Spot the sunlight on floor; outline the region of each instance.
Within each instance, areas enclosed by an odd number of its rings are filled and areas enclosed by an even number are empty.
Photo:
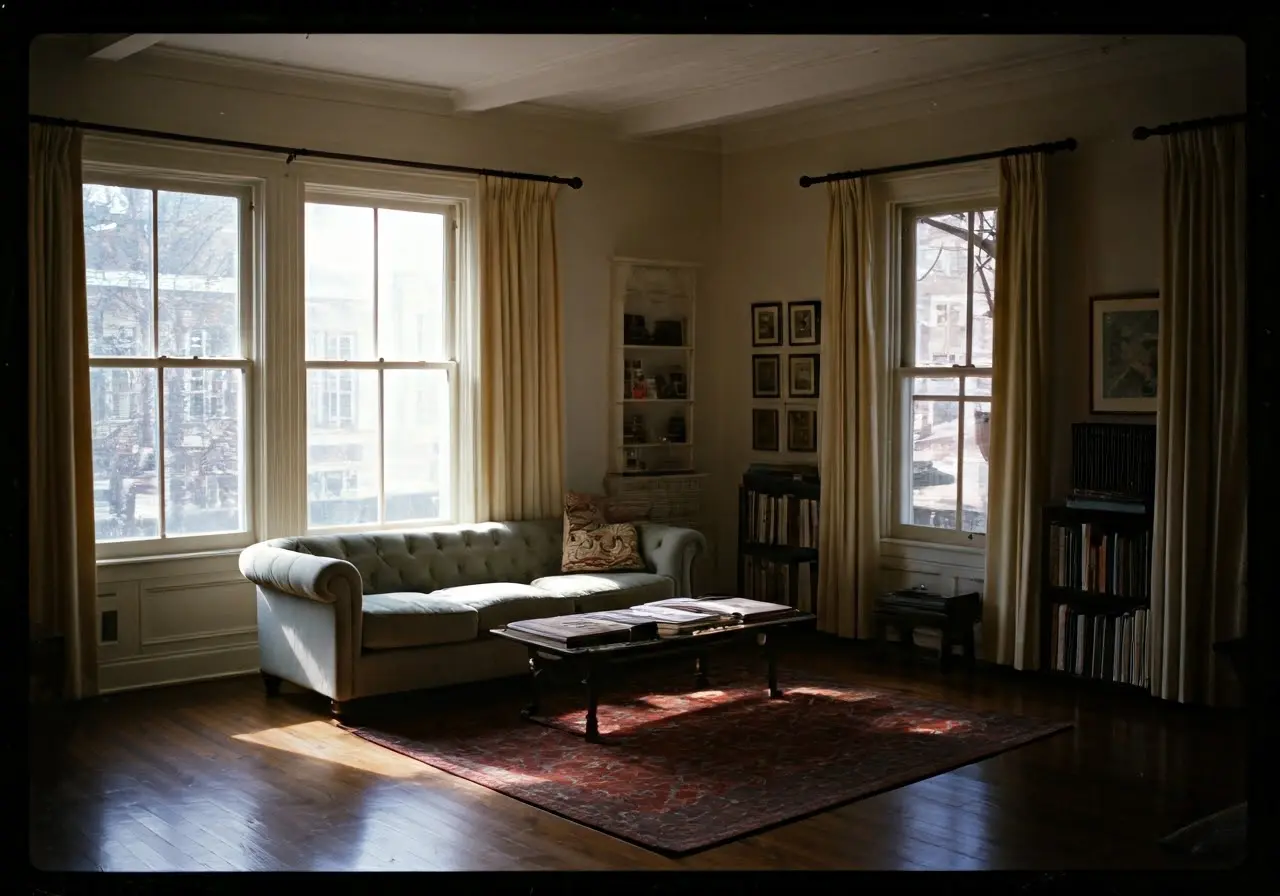
[[[426,767],[417,761],[388,749],[363,741],[355,736],[336,728],[328,721],[316,720],[283,727],[266,729],[256,732],[233,735],[233,740],[286,752],[302,757],[319,760],[390,778],[412,778],[424,775]]]

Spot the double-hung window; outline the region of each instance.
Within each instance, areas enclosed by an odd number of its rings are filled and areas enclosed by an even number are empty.
[[[456,365],[455,361],[454,210],[449,206],[402,199],[367,199],[317,190],[308,192],[305,215],[305,283],[307,346],[308,528],[313,529],[415,524],[450,520],[455,502],[454,484]]]
[[[87,311],[89,336],[95,529],[101,555],[225,548],[247,544],[250,531],[247,436],[252,308],[252,203],[248,189],[186,181],[89,174],[83,192]]]
[[[993,322],[997,309],[994,291],[996,220],[994,203],[971,203],[901,208],[897,235],[900,242],[900,342],[895,382],[894,463],[891,531],[899,537],[967,544],[986,533],[993,358]]]

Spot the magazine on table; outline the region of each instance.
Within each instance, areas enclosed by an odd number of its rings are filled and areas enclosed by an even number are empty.
[[[632,640],[632,626],[619,622],[587,618],[582,615],[567,616],[520,620],[508,623],[507,628],[514,631],[527,633],[572,648],[626,642]]]
[[[718,614],[730,618],[736,622],[759,622],[793,615],[796,611],[788,605],[730,596],[713,596],[697,598],[686,597],[666,599],[646,606],[652,606]]]

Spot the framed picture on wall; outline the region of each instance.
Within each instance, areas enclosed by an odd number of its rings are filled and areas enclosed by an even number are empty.
[[[788,303],[789,343],[794,346],[815,346],[820,344],[820,302],[816,299]]]
[[[781,346],[783,342],[783,332],[782,309],[781,303],[756,303],[751,306],[752,316],[752,347],[771,346]]]
[[[753,359],[753,398],[780,398],[781,386],[780,356],[776,354],[754,354]]]
[[[816,398],[819,394],[819,354],[791,354],[788,359],[789,368],[788,387],[788,397],[795,398]]]
[[[803,453],[814,452],[818,451],[817,432],[817,417],[816,410],[812,408],[788,408],[786,412],[787,424],[787,448],[789,452]]]
[[[1159,295],[1156,291],[1096,296],[1091,298],[1090,378],[1091,401],[1090,408],[1093,414],[1155,414],[1157,409],[1157,370],[1160,323]]]
[[[777,409],[769,408],[753,408],[752,413],[752,450],[757,451],[779,451],[779,413]]]

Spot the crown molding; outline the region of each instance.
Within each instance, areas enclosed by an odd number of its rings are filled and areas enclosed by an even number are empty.
[[[454,106],[454,91],[407,82],[325,71],[158,45],[115,65],[137,75],[198,83],[381,108],[448,119],[482,119],[500,126],[530,128],[564,137],[567,128],[574,136],[606,142],[655,146],[719,154],[721,149],[718,134],[692,133],[645,138],[620,133],[612,116],[535,103],[524,103],[481,113],[457,112]]]
[[[942,80],[907,85],[862,97],[810,107],[763,118],[725,125],[719,129],[723,151],[727,154],[780,146],[833,135],[868,131],[931,116],[995,106],[1175,74],[1191,70],[1242,65],[1243,45],[1236,49],[1225,43],[1209,45],[1196,38],[1125,39],[1108,47],[1106,52],[1094,47],[982,70]]]

